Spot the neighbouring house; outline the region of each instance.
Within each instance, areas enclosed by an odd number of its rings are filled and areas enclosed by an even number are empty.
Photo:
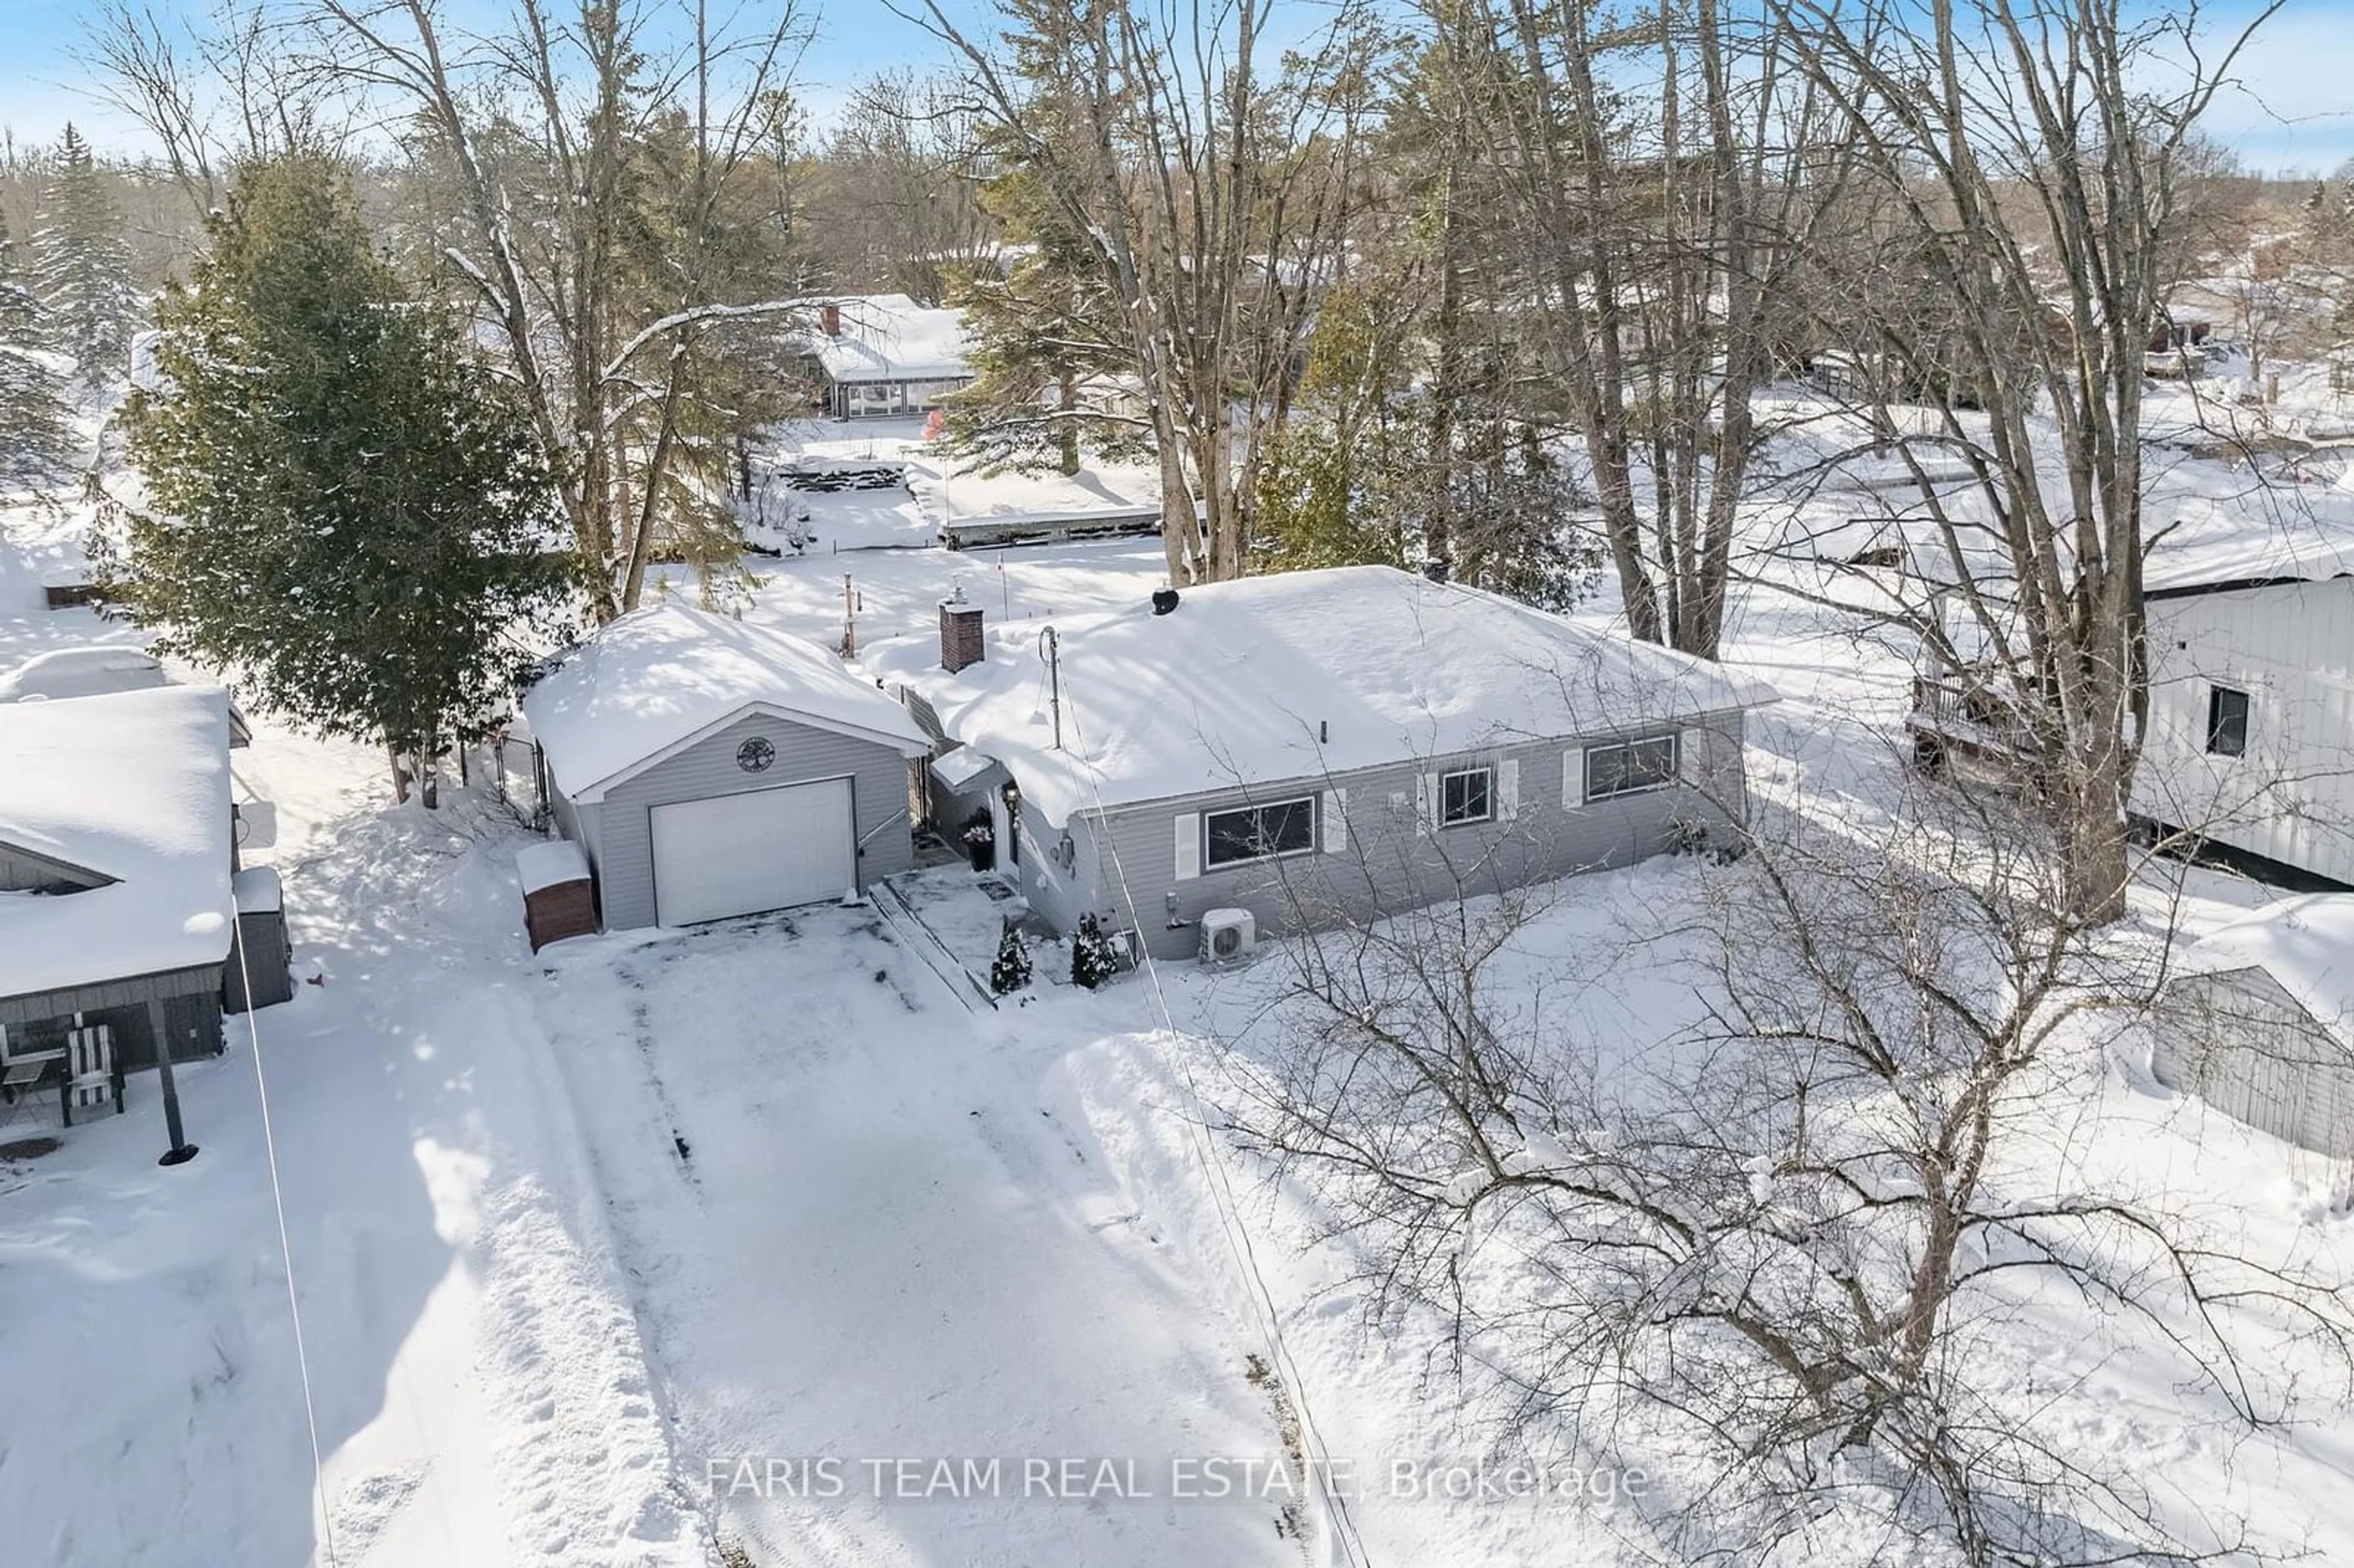
[[[2311,895],[2282,900],[2184,948],[2151,1016],[2153,1075],[2168,1086],[2198,1096],[2227,1115],[2309,1150],[2338,1158],[2354,1155],[2354,895]]]
[[[1493,892],[1700,844],[1738,848],[1747,814],[1742,753],[1745,713],[1775,696],[1705,662],[1596,630],[1487,593],[1375,566],[1270,575],[1161,595],[1132,609],[989,631],[978,605],[944,603],[938,661],[916,641],[875,651],[874,662],[910,686],[946,752],[928,771],[934,811],[950,838],[986,818],[997,873],[1016,880],[1034,916],[1065,934],[1090,914],[1161,959],[1240,950],[1255,937],[1371,918],[1467,893]]]
[[[2173,488],[2147,503],[2143,581],[2149,705],[2129,800],[2129,814],[2145,829],[2201,846],[2256,874],[2282,882],[2354,885],[2354,486],[2343,482],[2287,487],[2284,503],[2262,494],[2206,495]],[[1945,619],[1948,638],[1966,656],[1962,669],[1925,655],[1907,722],[1917,758],[1933,768],[1966,758],[2009,775],[2032,764],[2034,711],[1989,651],[1998,647],[1963,609],[1944,550],[1914,539],[1903,592]],[[1989,543],[1971,564],[1982,597],[2006,622],[2010,617],[2008,575]]]
[[[822,386],[822,405],[829,416],[841,419],[921,414],[939,406],[949,396],[975,379],[969,363],[970,344],[960,311],[920,306],[908,295],[896,293],[832,299],[813,305],[814,324],[796,331],[790,341],[793,351],[811,366]]]
[[[911,865],[911,766],[928,753],[929,741],[900,705],[818,646],[771,629],[678,606],[658,605],[623,615],[562,657],[523,697],[548,805],[561,836],[580,845],[592,875],[603,929],[680,926],[840,898]]]
[[[239,885],[232,827],[229,704],[220,688],[175,685],[69,699],[0,703],[0,1065],[20,1093],[71,1057],[77,1097],[90,1077],[153,1067],[166,1048],[175,1060],[207,1057],[221,1051],[223,1006],[260,1005],[285,996],[283,914],[273,884]]]
[[[2144,569],[2150,684],[2149,711],[2130,804],[2136,818],[2197,835],[2262,873],[2281,869],[2338,885],[2354,885],[2354,494],[2335,488],[2312,491],[2313,511],[2301,518],[2199,517],[2152,549]]]

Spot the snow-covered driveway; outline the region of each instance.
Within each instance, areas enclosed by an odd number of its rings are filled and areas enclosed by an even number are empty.
[[[1198,1455],[1279,1457],[1269,1405],[1244,1375],[1247,1336],[1211,1304],[1199,1270],[1126,1196],[1057,1075],[1052,1004],[970,1018],[867,911],[826,908],[646,941],[616,936],[554,949],[540,1003],[620,1233],[684,1475],[715,1478],[722,1526],[765,1564],[1297,1563],[1300,1546],[1277,1536],[1273,1506],[1151,1499],[1022,1496],[1023,1458],[1136,1460],[1140,1480],[1165,1479],[1172,1459]],[[878,1499],[867,1458],[1004,1460],[991,1496]],[[843,1496],[812,1501],[766,1485],[769,1460],[839,1459]],[[733,1483],[748,1459],[764,1479],[759,1490]]]

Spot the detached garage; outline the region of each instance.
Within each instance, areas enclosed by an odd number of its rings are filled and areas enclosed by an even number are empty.
[[[523,699],[553,814],[563,837],[579,843],[593,874],[603,928],[684,926],[835,899],[910,866],[911,768],[929,753],[928,739],[899,705],[817,646],[772,630],[682,607],[662,606],[625,615],[562,659]]]

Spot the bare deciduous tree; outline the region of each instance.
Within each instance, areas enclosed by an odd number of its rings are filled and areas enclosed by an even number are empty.
[[[2118,1324],[2177,1389],[2184,1425],[2245,1433],[2293,1420],[2301,1389],[2274,1358],[2295,1342],[2337,1371],[2322,1399],[2341,1397],[2354,1339],[2354,1297],[2326,1255],[2261,1255],[2227,1215],[2084,1157],[2077,1104],[2104,1076],[2095,1022],[2133,1012],[2162,974],[2163,930],[2126,937],[2069,917],[2044,818],[2008,798],[1923,786],[1893,819],[1769,813],[1744,859],[1708,869],[1625,948],[1544,938],[1545,892],[1455,900],[1287,945],[1282,992],[1235,1057],[1234,1118],[1245,1139],[1324,1198],[1364,1268],[1382,1322],[1406,1308],[1437,1317],[1457,1374],[1511,1434],[1586,1444],[1604,1461],[1667,1450],[1704,1468],[1651,1524],[1710,1561],[1745,1562],[1809,1535],[1827,1513],[1871,1520],[1974,1563],[2188,1562],[2234,1551],[2259,1561],[2295,1542],[2191,1513],[2076,1439],[2075,1419],[2102,1398],[2095,1358],[2044,1357],[2023,1377],[2021,1355],[2088,1320]],[[1639,952],[1661,988],[1691,986],[1698,1000],[1679,1022],[1619,1012],[1634,1038],[1606,1036],[1577,998]]]
[[[1865,312],[1860,351],[1891,373],[1873,376],[1873,424],[1887,430],[1928,427],[1895,447],[1912,473],[1935,557],[1973,635],[1958,648],[1942,625],[1917,627],[1943,659],[1979,663],[2029,723],[2036,771],[2061,822],[2069,907],[2090,919],[2122,914],[2127,853],[2126,808],[2147,696],[2142,631],[2145,352],[2182,263],[2177,238],[2185,181],[2211,162],[2197,126],[2267,8],[2209,40],[2200,11],[2146,13],[2114,0],[1942,0],[1931,6],[1782,0],[1774,10],[1813,42],[1805,67],[1858,147],[1865,189],[1891,223],[1897,249],[1943,309]]]
[[[560,477],[560,493],[600,620],[636,606],[658,551],[723,570],[741,544],[724,512],[731,444],[781,380],[763,374],[762,349],[803,303],[789,267],[762,246],[777,238],[770,206],[753,186],[772,172],[785,88],[806,30],[794,7],[716,16],[699,0],[656,7],[584,0],[566,15],[538,0],[517,0],[500,28],[480,34],[454,32],[431,0],[319,0],[318,21],[336,55],[323,68],[345,84],[363,86],[419,133],[421,151],[455,192],[456,226],[442,249],[520,387]]]
[[[996,157],[1028,171],[1086,249],[1078,259],[1110,297],[1126,358],[1159,455],[1169,577],[1179,584],[1241,575],[1257,483],[1271,433],[1280,428],[1318,290],[1341,263],[1341,233],[1370,110],[1357,6],[1348,5],[1288,48],[1271,37],[1272,0],[1235,0],[1213,16],[1178,0],[1009,0],[1013,44],[1002,49],[968,33],[930,0],[914,14],[964,60]]]

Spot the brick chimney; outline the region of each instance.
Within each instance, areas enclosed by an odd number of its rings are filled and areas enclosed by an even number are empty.
[[[842,313],[840,304],[833,302],[827,302],[822,306],[821,314],[822,328],[824,335],[830,338],[841,336],[842,327]]]
[[[983,611],[980,606],[964,601],[960,588],[956,596],[939,602],[940,665],[948,673],[955,673],[985,659]]]

